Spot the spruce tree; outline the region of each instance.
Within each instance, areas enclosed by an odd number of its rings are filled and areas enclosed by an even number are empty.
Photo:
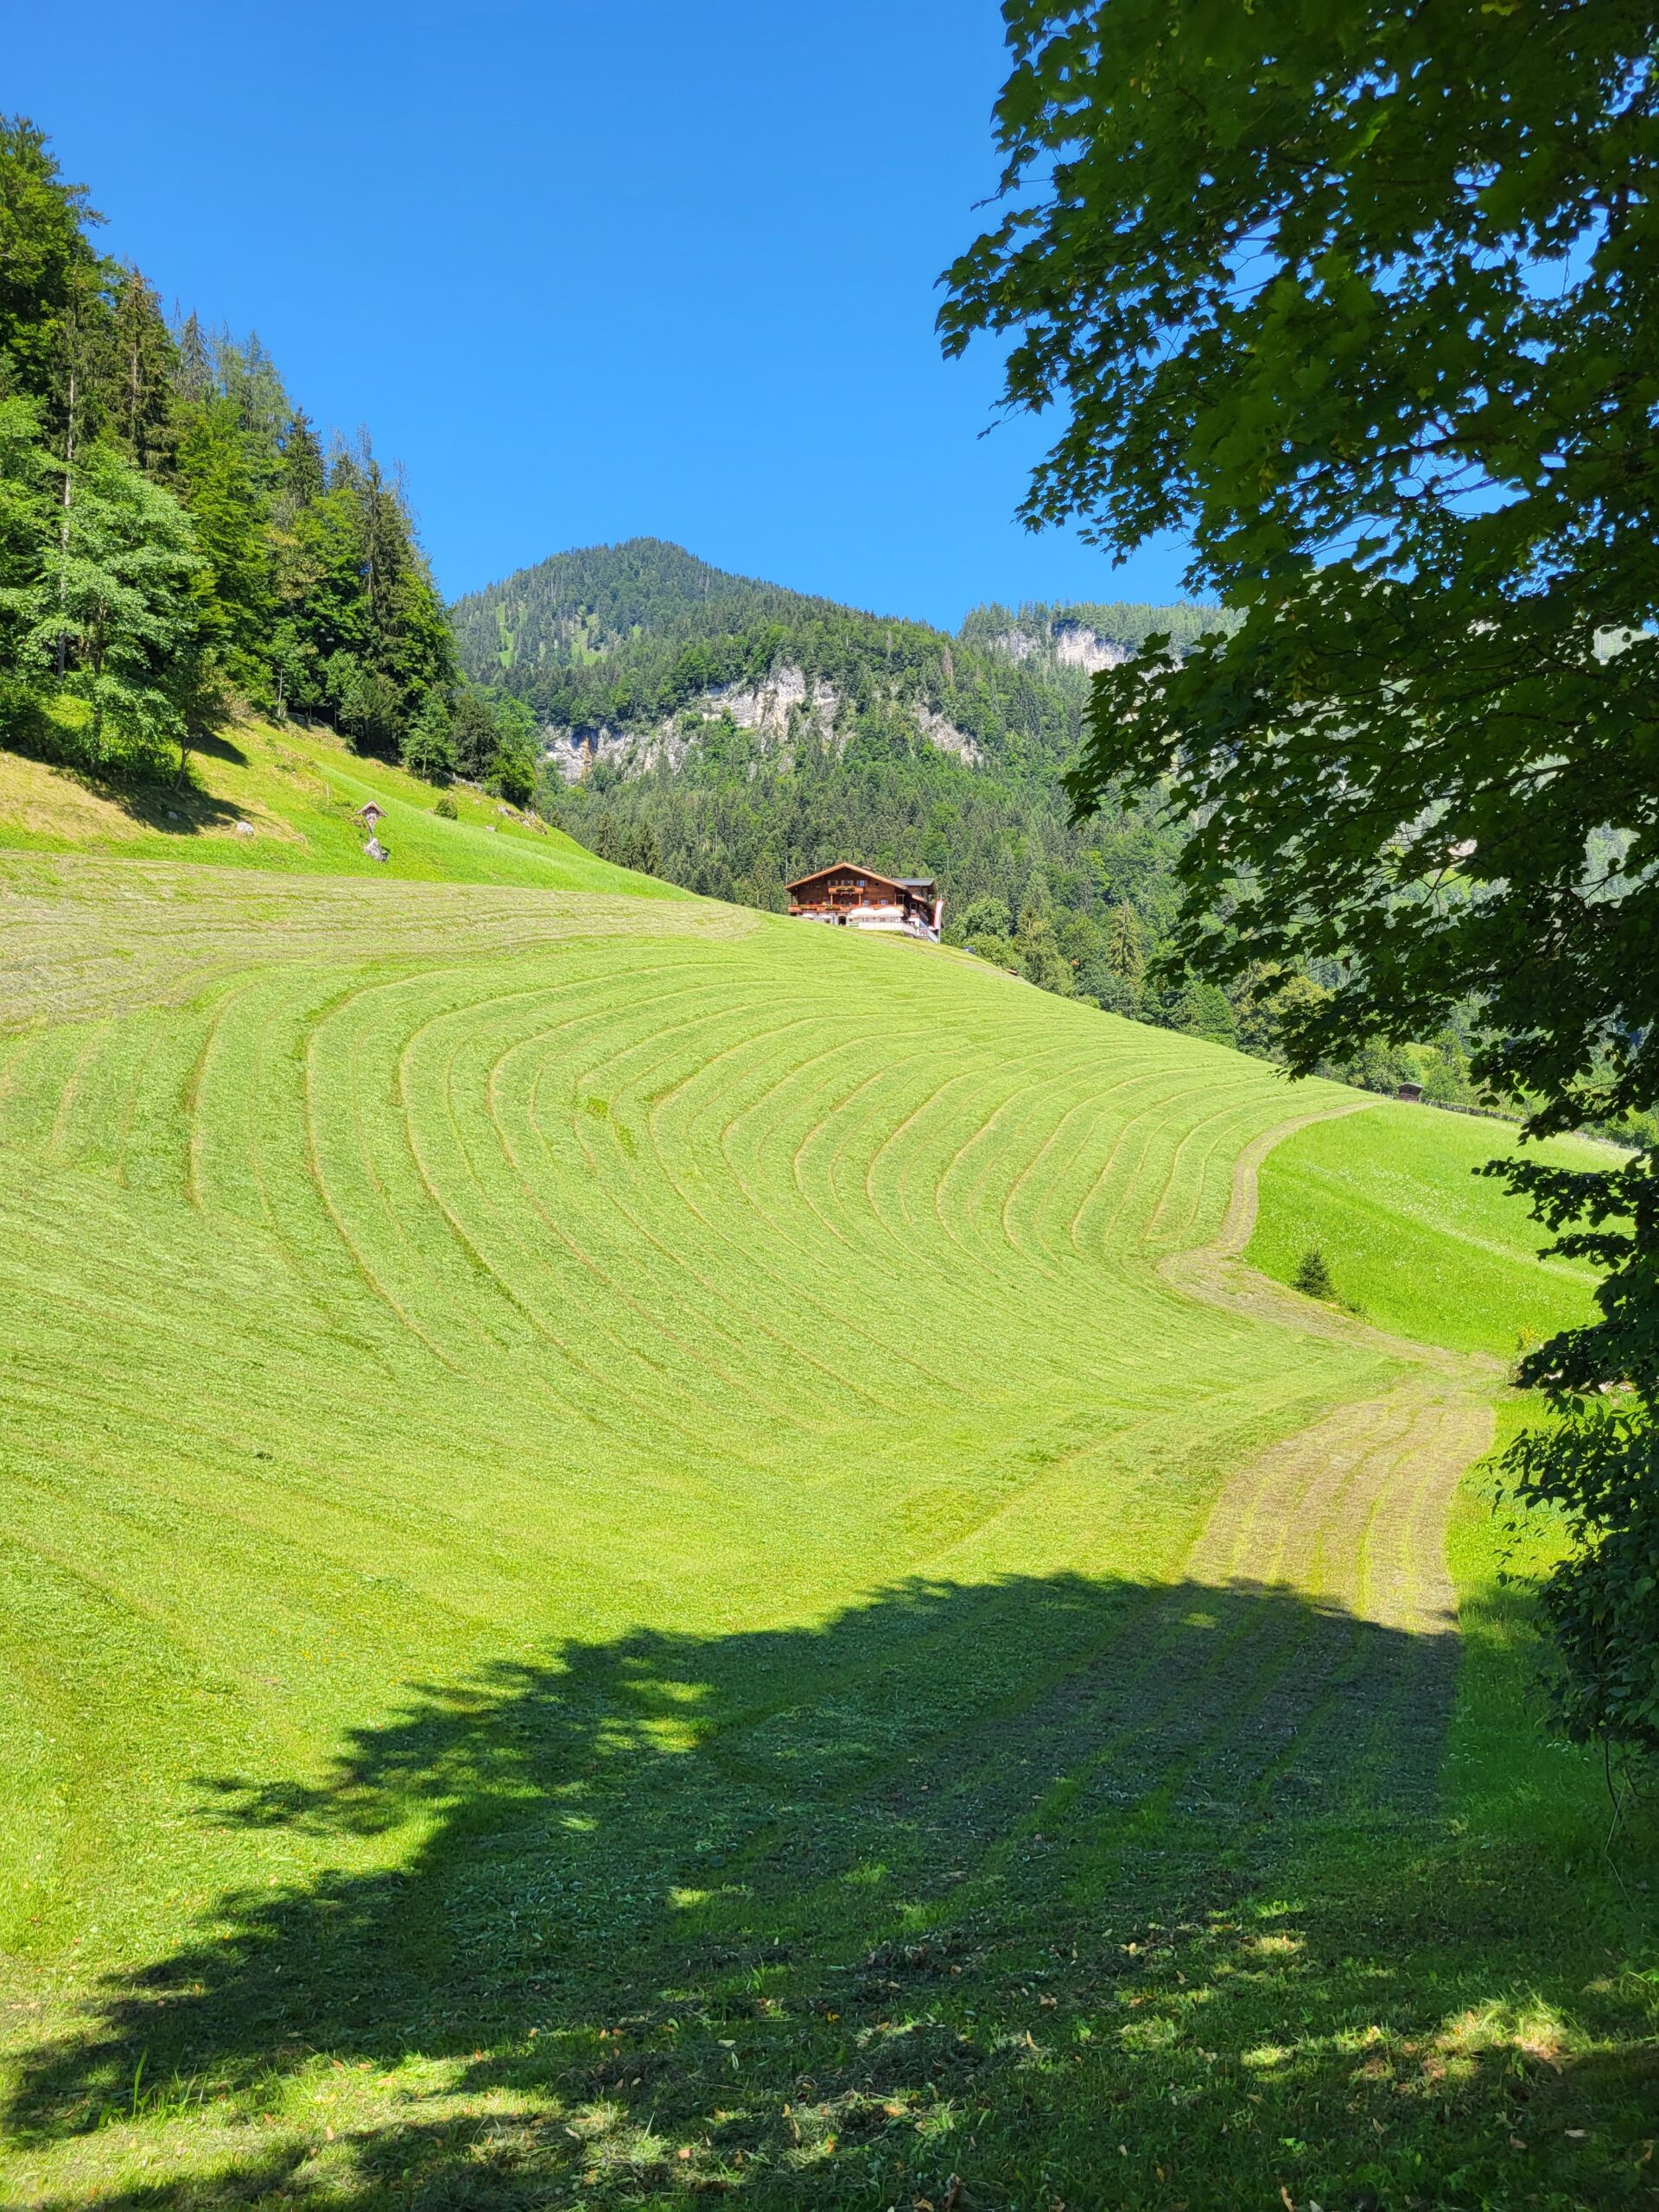
[[[1103,958],[1110,973],[1138,989],[1145,978],[1146,963],[1143,938],[1139,916],[1128,900],[1120,900],[1114,907],[1106,926]]]
[[[217,389],[217,378],[210,341],[194,310],[181,322],[176,335],[176,351],[174,372],[175,390],[181,399],[200,403],[207,401]]]
[[[128,457],[144,474],[165,480],[174,460],[177,437],[175,403],[175,346],[155,290],[136,266],[123,270],[116,289],[110,329],[107,418],[110,429]]]
[[[307,415],[302,410],[294,411],[282,435],[281,448],[282,465],[276,495],[277,512],[290,516],[321,496],[325,487],[325,466],[322,449]]]
[[[273,608],[271,543],[267,528],[268,505],[232,403],[222,395],[186,405],[177,457],[179,487],[192,517],[206,568],[204,621],[229,680],[246,693],[263,700],[271,689],[269,639]]]

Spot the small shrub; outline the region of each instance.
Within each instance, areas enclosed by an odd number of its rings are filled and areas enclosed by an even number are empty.
[[[1305,1295],[1325,1300],[1332,1300],[1335,1294],[1335,1287],[1327,1262],[1320,1248],[1314,1244],[1309,1247],[1300,1263],[1293,1278],[1294,1287]]]
[[[454,799],[447,791],[439,797],[433,809],[435,814],[446,819],[453,820],[458,817],[458,810]]]

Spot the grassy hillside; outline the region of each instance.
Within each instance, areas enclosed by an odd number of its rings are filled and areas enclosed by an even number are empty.
[[[1479,1167],[1521,1150],[1513,1128],[1409,1104],[1379,1102],[1372,1110],[1302,1128],[1272,1152],[1260,1175],[1260,1211],[1248,1255],[1255,1265],[1287,1283],[1311,1246],[1323,1250],[1338,1295],[1382,1327],[1463,1350],[1512,1358],[1521,1340],[1531,1342],[1591,1318],[1594,1273],[1580,1263],[1538,1256],[1548,1238],[1498,1180],[1478,1175]],[[1540,1156],[1568,1166],[1604,1163],[1607,1147],[1563,1138],[1540,1148]]]
[[[851,938],[696,900],[498,881],[463,885],[190,866],[43,849],[0,856],[8,1033],[0,1038],[0,1901],[9,2202],[48,2206],[677,2204],[706,2192],[767,2206],[914,2203],[1033,2207],[1457,2202],[1637,2203],[1651,1983],[1586,1974],[1586,1945],[1642,1964],[1618,1897],[1569,1872],[1599,1832],[1592,1775],[1557,1759],[1548,1847],[1441,1771],[1446,1722],[1483,1745],[1518,1724],[1514,1668],[1459,1706],[1440,1517],[1490,1427],[1480,1375],[1184,1297],[1160,1263],[1217,1233],[1241,1151],[1287,1114],[1351,1096],[1048,995],[941,950]],[[467,855],[550,869],[600,864],[474,823]],[[321,868],[331,801],[283,814]]]
[[[562,832],[460,787],[452,791],[456,819],[437,817],[434,787],[384,761],[353,752],[327,729],[271,724],[255,718],[238,722],[191,756],[188,777],[177,790],[164,783],[94,781],[46,762],[0,749],[0,850],[79,851],[273,870],[612,892],[670,899],[683,895],[671,886],[600,861]],[[391,858],[382,864],[367,856],[355,810],[372,799],[386,811],[379,835]]]

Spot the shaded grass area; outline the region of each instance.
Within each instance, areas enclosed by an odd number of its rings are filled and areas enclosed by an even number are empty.
[[[79,2025],[18,2052],[9,2122],[22,2157],[54,2144],[57,2180],[31,2202],[129,2205],[671,2203],[723,2193],[760,2205],[904,2203],[1154,2205],[1613,2205],[1649,2203],[1655,1987],[1632,1948],[1637,1922],[1596,1860],[1593,1780],[1570,1755],[1550,1780],[1548,1833],[1473,1789],[1435,1808],[1436,1716],[1452,1689],[1447,1653],[1281,1590],[1097,1584],[1063,1575],[987,1588],[912,1584],[814,1629],[709,1637],[641,1632],[422,1693],[305,1787],[204,1777],[209,1818],[266,1833],[402,1838],[394,1866],[219,1897],[194,1942],[90,1991]],[[1516,1726],[1506,1662],[1476,1630],[1487,1680],[1459,1720],[1463,1744]]]
[[[679,888],[599,860],[559,830],[533,826],[516,811],[460,786],[451,791],[456,819],[436,816],[437,790],[390,763],[353,753],[327,730],[248,718],[202,741],[190,755],[183,779],[102,779],[0,748],[0,849],[87,852],[153,860],[210,860],[215,866],[401,880],[493,884],[683,899]],[[354,813],[371,799],[385,810],[378,835],[391,858],[378,863],[362,850],[367,834]]]
[[[1282,1282],[1292,1283],[1311,1247],[1322,1251],[1338,1297],[1383,1328],[1458,1350],[1512,1357],[1521,1338],[1532,1342],[1592,1317],[1594,1272],[1580,1263],[1537,1257],[1548,1238],[1499,1180],[1478,1175],[1484,1163],[1522,1153],[1516,1134],[1501,1124],[1417,1106],[1380,1102],[1375,1109],[1306,1127],[1274,1149],[1261,1169],[1259,1211],[1247,1255],[1253,1265]],[[1577,1139],[1557,1139],[1524,1152],[1567,1166],[1594,1166],[1614,1156],[1608,1147]]]

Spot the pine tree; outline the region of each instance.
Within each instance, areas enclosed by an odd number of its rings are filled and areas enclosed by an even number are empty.
[[[128,458],[148,476],[165,478],[177,446],[174,396],[176,348],[163,316],[157,295],[137,267],[124,269],[116,289],[109,340],[109,390],[106,411],[109,426]]]
[[[1134,907],[1126,900],[1120,900],[1114,907],[1107,925],[1102,957],[1111,973],[1138,989],[1145,979],[1146,963],[1141,921]]]
[[[219,395],[186,407],[177,458],[181,492],[193,518],[206,566],[204,621],[222,666],[232,683],[252,696],[264,697],[270,689],[269,636],[273,610],[272,556],[267,525],[268,506],[232,401]]]

